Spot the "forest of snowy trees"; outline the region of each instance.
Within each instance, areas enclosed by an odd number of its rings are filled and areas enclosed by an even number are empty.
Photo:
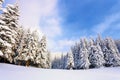
[[[22,27],[18,22],[19,18],[19,7],[17,3],[13,5],[9,4],[4,8],[2,6],[3,0],[0,0],[0,9],[2,13],[0,15],[0,62],[4,62],[13,64],[29,66],[30,65],[42,68],[50,68],[51,66],[50,59],[49,57],[50,53],[47,49],[46,44],[46,37],[44,36],[40,39],[38,35],[37,31],[32,31],[29,29],[27,30]]]
[[[95,39],[90,38],[88,41],[86,38],[81,38],[79,42],[75,43],[75,45],[71,47],[70,53],[69,51],[67,54],[68,55],[63,56],[61,54],[61,58],[57,59],[55,58],[53,61],[52,68],[57,69],[88,69],[92,68],[109,67],[115,67],[120,66],[120,58],[119,45],[120,47],[119,42],[119,40],[113,40],[112,38],[108,37],[104,39],[103,40],[99,34],[98,37]],[[59,67],[62,66],[64,67]]]
[[[51,60],[51,56],[52,54],[47,49],[47,45],[46,36],[39,36],[39,35],[37,31],[38,30],[32,31],[29,29],[24,29],[24,26],[21,26],[18,21],[19,21],[19,7],[17,3],[16,3],[13,5],[9,4],[5,7],[2,7],[4,0],[0,0],[0,12],[1,10],[0,17],[0,62],[26,66],[33,66],[41,68],[63,69],[87,69],[91,68],[110,67],[115,67],[120,66],[120,40],[113,40],[112,38],[108,37],[104,39],[99,35],[98,36],[96,39],[91,39],[93,38],[88,39],[84,38],[81,38],[79,42],[76,42],[74,46],[70,46],[71,48],[71,50],[66,55],[60,54],[62,55],[58,58],[59,57],[53,57],[55,58]]]

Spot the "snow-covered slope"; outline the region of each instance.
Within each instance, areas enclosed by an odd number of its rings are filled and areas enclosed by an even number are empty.
[[[103,68],[97,69],[81,70],[63,70],[43,69],[29,67],[25,67],[13,65],[0,63],[0,80],[120,80],[120,67],[112,68]]]

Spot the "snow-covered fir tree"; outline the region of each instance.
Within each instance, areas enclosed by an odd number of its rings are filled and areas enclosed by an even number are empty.
[[[49,51],[47,54],[47,60],[46,65],[47,63],[47,68],[51,68],[52,66],[51,53]]]
[[[95,42],[96,45],[100,45],[101,48],[103,45],[103,41],[99,33],[98,35]]]
[[[24,40],[26,39],[25,36],[26,35],[24,29],[23,31],[23,27],[20,27],[18,31],[18,37],[17,37],[19,41],[18,40],[17,46],[15,52],[16,54],[14,59],[14,63],[17,64],[21,65],[22,63],[18,58],[20,55],[21,57],[22,52],[24,48],[23,48],[25,45],[25,41]]]
[[[61,54],[61,55],[60,68],[61,69],[65,69],[67,59],[67,55],[63,55],[64,53]]]
[[[79,69],[88,69],[90,64],[89,59],[88,60],[89,54],[87,53],[89,53],[87,49],[87,43],[86,39],[82,39],[80,40],[81,48],[79,54],[79,58],[80,56],[79,60],[80,58],[79,62],[78,66],[79,64]]]
[[[17,33],[18,25],[19,27],[18,21],[19,13],[18,4],[10,5],[9,3],[5,9],[4,9],[2,14],[0,16],[0,37],[1,35],[0,40],[0,52],[3,54],[2,57],[4,59],[11,63],[13,63],[13,58],[15,55],[16,41]]]
[[[60,65],[61,59],[62,58],[60,58],[56,56],[55,56],[52,62],[52,69],[61,69]]]
[[[104,53],[106,64],[105,62],[106,66],[120,66],[120,55],[118,50],[115,44],[114,40],[113,40],[110,38],[106,38],[105,43],[106,43],[106,47],[104,49]]]
[[[55,69],[66,69],[67,56],[68,55],[64,55],[62,52],[61,55],[57,56],[56,54],[52,61],[52,68]]]
[[[98,43],[97,45],[93,44],[94,43],[92,39],[90,42],[91,43],[92,43],[90,48],[89,51],[89,60],[91,64],[90,67],[93,68],[98,68],[104,65],[105,62],[103,53]]]
[[[21,46],[22,47],[23,38],[25,34],[24,28],[22,26],[18,28],[17,43],[16,46],[16,51],[15,49],[16,57],[22,50]]]
[[[18,54],[15,58],[16,62],[17,60],[19,64],[24,62],[24,65],[29,66],[31,60],[32,62],[34,59],[34,57],[32,55],[32,45],[31,47],[32,44],[31,43],[33,39],[32,40],[32,36],[29,28],[27,32],[26,30],[26,32],[23,37],[23,38],[19,47],[19,51],[20,50]]]
[[[67,60],[66,65],[66,69],[73,69],[74,67],[74,61],[72,51],[70,51],[67,55]]]
[[[2,10],[2,5],[4,1],[5,0],[0,0],[0,10]]]
[[[89,43],[87,39],[88,38],[83,38],[83,41],[86,48],[87,50],[89,47]]]
[[[75,45],[71,47],[71,50],[73,54],[74,62],[74,68],[77,69],[79,65],[78,64],[80,60],[78,59],[80,58],[79,55],[80,47],[80,43],[75,43]]]
[[[120,54],[120,40],[118,39],[119,40],[115,40],[115,43]]]
[[[51,66],[50,53],[47,51],[46,46],[46,38],[44,35],[40,41],[39,42],[39,37],[37,32],[36,30],[32,32],[31,32],[29,28],[28,31],[23,31],[23,34],[20,41],[20,45],[18,47],[17,52],[18,54],[15,58],[15,63],[18,64],[26,65],[27,66],[32,65],[42,68],[50,68]]]
[[[103,53],[103,51],[106,46],[105,44],[107,44],[105,42],[100,35],[99,33],[96,39],[95,44],[100,46],[102,51]]]
[[[47,56],[49,52],[47,49],[47,45],[46,41],[47,43],[46,38],[44,35],[40,41],[39,40],[38,46],[39,50],[37,52],[35,60],[35,63],[38,67],[43,68],[49,68],[50,67],[49,64],[51,63],[48,63],[49,61],[48,62],[49,58],[48,60],[49,56],[48,58]]]
[[[58,61],[56,55],[52,61],[52,69],[59,69],[58,66]]]
[[[36,30],[32,32],[31,37],[32,35],[30,45],[31,51],[31,55],[33,58],[32,62],[35,63],[35,61],[34,61],[36,57],[36,55],[39,50],[38,44],[39,42],[39,35],[38,37],[39,34],[37,30]]]

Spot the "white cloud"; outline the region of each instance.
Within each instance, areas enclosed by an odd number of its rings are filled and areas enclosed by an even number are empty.
[[[20,22],[21,24],[28,28],[35,29],[40,29],[38,30],[42,32],[49,37],[51,35],[55,37],[57,33],[58,34],[62,33],[61,32],[61,29],[59,25],[60,22],[57,10],[57,0],[51,0],[53,1],[49,0],[20,0],[20,14],[21,12]],[[45,25],[47,26],[40,25],[41,23]],[[47,35],[48,34],[50,35]]]
[[[40,28],[42,29],[42,31],[48,36],[46,37],[55,38],[57,36],[63,35],[62,34],[62,29],[61,29],[59,17],[56,18],[56,15],[49,15],[51,16],[47,16],[43,18],[39,21],[41,21],[41,26],[44,26]]]
[[[55,41],[56,40],[50,40],[52,41],[48,40],[50,41],[50,45],[53,45],[49,48],[53,49],[53,51],[52,49],[53,53],[57,53],[55,52],[60,53],[67,53],[70,49],[71,46],[75,44],[75,43],[79,41],[78,37],[77,39],[63,39]]]
[[[59,40],[60,47],[61,46],[66,46],[64,47],[71,46],[77,41],[73,40],[70,40],[66,39],[64,40]]]
[[[24,27],[29,28],[33,29],[31,30],[37,29],[42,33],[40,34],[45,34],[47,36],[48,42],[48,46],[50,50],[50,51],[55,50],[57,49],[54,49],[54,46],[59,47],[55,45],[57,44],[56,41],[54,39],[59,36],[62,35],[62,30],[60,24],[61,19],[59,15],[59,11],[57,5],[58,7],[57,2],[59,0],[51,0],[53,1],[49,0],[20,0],[20,14],[21,12],[20,22],[23,26],[24,24]]]
[[[24,27],[29,27],[34,28],[35,27],[39,28],[39,20],[40,14],[39,5],[37,1],[38,0],[20,0],[20,22],[23,26],[24,24]]]
[[[107,30],[111,28],[115,30],[120,28],[119,23],[120,25],[120,13],[119,9],[120,5],[120,1],[118,0],[117,1],[117,3],[113,6],[111,6],[110,12],[111,14],[105,16],[105,17],[102,22],[101,22],[93,27],[93,31],[96,33],[101,33],[101,34],[105,32]],[[114,27],[113,28],[113,26],[114,26]]]
[[[102,22],[98,24],[93,27],[93,31],[96,33],[101,33],[101,34],[105,32],[107,29],[111,28],[111,26],[112,24],[117,25],[113,23],[116,23],[114,22],[120,21],[120,12],[116,12],[118,13],[115,13],[105,17],[103,21],[104,22]],[[118,24],[118,23],[117,22],[117,24]],[[115,27],[114,26],[114,28],[115,28]]]

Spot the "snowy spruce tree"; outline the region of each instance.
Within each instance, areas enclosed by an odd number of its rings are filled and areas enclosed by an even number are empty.
[[[74,67],[74,61],[72,52],[70,51],[67,55],[67,60],[66,65],[66,69],[73,69]]]
[[[18,28],[17,43],[16,46],[16,51],[15,49],[16,57],[22,50],[22,46],[23,40],[25,33],[24,28],[22,26]]]
[[[115,40],[115,43],[120,54],[120,40],[118,39],[119,40]]]
[[[49,60],[49,57],[47,57],[49,53],[49,51],[47,49],[47,44],[46,37],[44,35],[42,38],[38,43],[38,50],[36,55],[35,62],[34,62],[38,67],[43,68],[50,68],[50,63],[48,62],[51,62],[47,60]]]
[[[52,61],[52,69],[59,69],[59,59],[55,56],[53,60]]]
[[[64,55],[64,53],[62,53],[60,59],[59,60],[60,64],[59,62],[59,68],[62,69],[66,69],[67,56],[68,55]]]
[[[80,66],[78,64],[80,60],[79,57],[80,59],[79,55],[80,47],[80,43],[75,43],[75,45],[71,47],[71,50],[73,54],[74,64],[74,68],[76,69]]]
[[[89,50],[89,60],[91,64],[90,67],[93,68],[98,68],[104,65],[105,62],[103,53],[98,43],[96,46],[93,41],[93,40],[90,41],[91,45],[91,46]]]
[[[18,54],[15,58],[15,62],[17,62],[19,64],[23,63],[22,64],[24,63],[24,65],[29,66],[31,60],[32,62],[34,58],[32,55],[31,51],[32,51],[31,47],[32,37],[30,30],[28,28],[28,32],[27,30],[26,33],[23,35],[22,40],[18,49]]]
[[[61,58],[55,57],[53,61],[52,62],[52,68],[55,69],[61,69]]]
[[[120,55],[118,50],[115,44],[114,40],[113,40],[110,38],[106,38],[105,43],[106,43],[106,47],[104,47],[104,52],[103,50],[104,54],[106,63],[104,64],[108,67],[109,66],[114,66],[112,67],[116,66],[120,66]]]
[[[89,54],[87,53],[89,53],[87,49],[87,43],[86,39],[81,39],[80,42],[81,46],[80,44],[81,48],[79,54],[79,58],[80,56],[79,60],[80,58],[78,65],[79,65],[79,69],[88,69],[90,64],[89,59],[88,60]]]
[[[24,61],[24,65],[29,66],[30,65],[34,65],[35,63],[36,56],[39,50],[38,44],[39,40],[38,34],[36,30],[32,32],[31,33],[30,29],[28,29],[27,33],[24,33],[21,39],[20,46],[19,45],[17,52],[18,50],[18,56],[15,57],[15,61],[19,64],[19,63],[23,63]]]
[[[4,1],[5,0],[0,0],[0,10],[2,10],[2,5]]]
[[[101,50],[104,45],[104,43],[99,33],[96,39],[95,44],[100,46],[101,48]]]
[[[39,34],[37,30],[36,30],[32,32],[31,37],[30,47],[31,49],[31,55],[33,58],[32,62],[33,62],[34,65],[35,61],[36,55],[39,50],[38,44],[39,40],[39,35],[38,37]]]
[[[27,31],[23,31],[22,33],[20,42],[18,47],[17,50],[18,55],[16,56],[14,60],[16,64],[30,66],[28,65],[35,66],[42,68],[49,68],[51,67],[51,63],[50,54],[47,50],[46,47],[46,38],[44,35],[40,41],[39,38],[38,34],[36,30],[32,32],[31,32],[29,28]]]
[[[19,35],[18,40],[19,40],[17,45],[15,53],[16,53],[16,55],[14,59],[14,63],[19,65],[23,65],[22,61],[20,60],[22,60],[21,56],[26,44],[25,41],[27,38],[25,32],[22,27],[20,27],[18,33],[19,33],[18,37]],[[24,65],[25,65],[25,64],[24,63]]]
[[[16,44],[17,38],[16,40],[18,27],[19,25],[18,26],[18,21],[19,13],[18,4],[10,5],[9,3],[5,9],[3,9],[3,12],[0,16],[0,37],[1,35],[0,40],[0,52],[2,53],[2,57],[6,62],[6,60],[11,63],[13,63],[13,57],[15,56],[15,52]]]
[[[57,56],[54,57],[52,61],[52,68],[55,69],[66,69],[67,56],[68,55],[64,55],[62,52],[61,55],[59,57]]]
[[[67,55],[63,55],[63,52],[61,55],[60,65],[60,69],[65,69],[66,65],[67,57]]]
[[[47,68],[51,68],[52,66],[51,53],[49,51],[47,54],[47,58],[46,65],[47,63]]]
[[[3,0],[0,0],[0,10],[2,10],[2,3],[3,3]],[[0,50],[0,56],[3,56],[3,54],[2,51]],[[1,21],[1,20],[0,20]],[[1,23],[1,22],[0,23]]]

